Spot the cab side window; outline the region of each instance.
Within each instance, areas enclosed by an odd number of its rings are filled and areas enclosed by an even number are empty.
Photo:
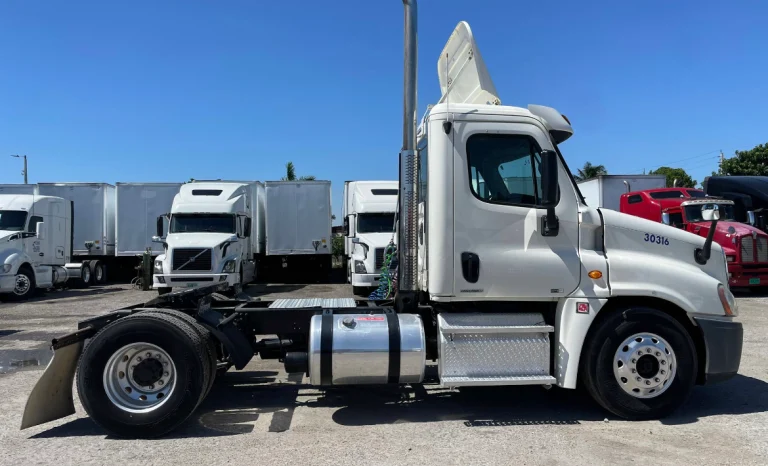
[[[36,227],[38,223],[43,222],[43,218],[39,216],[32,216],[30,219],[27,232],[30,233],[36,233]]]
[[[529,206],[541,206],[542,192],[542,184],[540,168],[540,149],[531,137],[523,135],[505,135],[477,134],[470,137],[467,143],[467,153],[469,166],[470,186],[472,193],[482,201],[499,204]]]

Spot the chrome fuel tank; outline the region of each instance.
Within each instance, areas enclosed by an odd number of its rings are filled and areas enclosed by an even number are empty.
[[[426,347],[424,327],[420,317],[414,314],[328,314],[313,316],[311,320],[309,342],[309,372],[311,385],[377,384],[392,383],[418,383],[423,380],[426,361]],[[394,342],[394,349],[390,352],[390,341]],[[399,350],[395,347],[399,341]]]

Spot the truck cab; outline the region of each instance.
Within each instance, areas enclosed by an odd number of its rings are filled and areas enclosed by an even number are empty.
[[[219,283],[231,288],[249,283],[255,279],[257,262],[262,246],[263,222],[259,221],[263,216],[263,186],[259,182],[193,182],[182,185],[174,198],[170,214],[159,217],[157,223],[158,235],[152,239],[163,244],[164,253],[159,255],[154,263],[153,287],[161,294],[169,293],[174,288],[190,288]],[[167,218],[168,228],[167,237],[163,234],[165,219]],[[254,223],[254,215],[258,217]]]
[[[30,194],[0,195],[0,294],[12,300],[22,300],[31,297],[37,288],[50,288],[65,283],[68,279],[83,278],[80,283],[90,283],[90,269],[79,264],[70,264],[72,249],[72,204],[59,197],[41,196]],[[87,277],[80,276],[86,273]]]
[[[755,227],[736,220],[736,209],[733,201],[719,198],[708,197],[704,191],[690,188],[667,188],[632,192],[622,195],[620,203],[622,212],[666,224],[702,237],[708,237],[711,223],[703,219],[701,207],[716,205],[720,213],[720,220],[716,225],[713,240],[721,246],[726,256],[728,272],[728,284],[734,287],[759,287],[768,285],[768,235]]]
[[[371,288],[379,286],[380,273],[385,260],[386,248],[394,241],[395,212],[397,205],[398,181],[347,181],[344,188],[343,199],[344,249],[347,280],[353,287],[353,292],[358,295],[363,294]]]
[[[734,201],[734,211],[736,220],[743,223],[748,223],[758,228],[764,232],[768,233],[768,177],[764,176],[713,176],[706,178],[703,183],[704,189],[708,195],[715,196]]]

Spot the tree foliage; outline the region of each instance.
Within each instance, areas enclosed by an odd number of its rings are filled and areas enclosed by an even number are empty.
[[[594,165],[590,162],[586,162],[582,168],[578,169],[577,174],[574,174],[574,178],[579,181],[587,180],[602,175],[607,175],[608,173],[604,165]]]
[[[332,236],[332,255],[340,257],[344,255],[344,236]]]
[[[317,178],[311,175],[307,176],[302,176],[297,178],[295,170],[295,165],[290,161],[286,163],[286,175],[281,179],[284,181],[309,180],[314,180]]]
[[[664,175],[666,178],[666,187],[674,187],[672,186],[693,188],[696,186],[697,182],[681,168],[675,168],[663,166],[649,172],[650,175]],[[675,180],[677,180],[676,186],[675,184]]]
[[[743,151],[735,151],[734,157],[724,160],[717,174],[721,175],[742,176],[768,176],[768,144],[760,144],[752,149]]]

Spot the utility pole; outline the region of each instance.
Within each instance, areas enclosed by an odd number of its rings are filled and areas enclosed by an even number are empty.
[[[28,184],[28,178],[27,161],[27,157],[26,155],[22,155],[12,154],[11,157],[20,158],[24,157],[23,158],[24,162],[24,166],[22,174],[23,174],[24,180],[24,184]]]
[[[718,173],[722,175],[724,174],[722,168],[723,164],[725,159],[722,150],[720,150],[719,164],[719,168]]]

